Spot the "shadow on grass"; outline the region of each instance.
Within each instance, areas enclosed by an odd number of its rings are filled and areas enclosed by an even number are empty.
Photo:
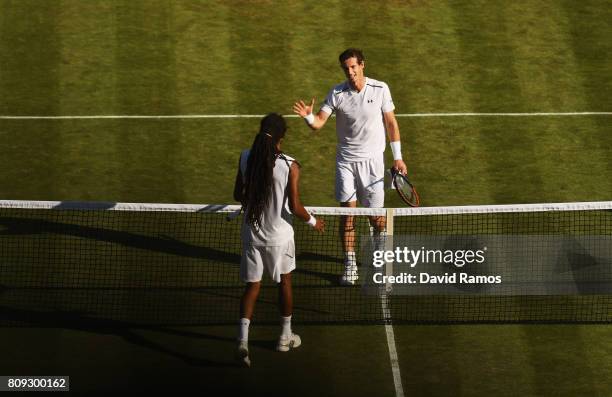
[[[23,322],[32,327],[45,328],[58,328],[100,334],[118,336],[128,343],[179,359],[192,366],[207,367],[237,367],[237,364],[203,358],[194,356],[173,350],[172,349],[138,334],[137,330],[149,330],[167,334],[216,341],[224,343],[233,343],[234,338],[217,336],[204,333],[179,331],[157,326],[145,326],[114,320],[88,318],[85,313],[61,311],[49,312],[41,312],[29,310],[16,309],[0,306],[0,316],[6,321]]]
[[[205,260],[218,263],[226,263],[238,268],[240,261],[240,254],[229,252],[214,248],[190,244],[168,236],[155,236],[110,229],[56,222],[38,219],[27,219],[11,217],[0,217],[0,226],[5,229],[0,231],[0,236],[32,236],[50,234],[74,237],[121,245],[127,247],[171,255]],[[298,266],[294,273],[318,277],[333,285],[338,283],[338,275],[318,270]],[[308,252],[303,252],[297,258],[298,262],[335,263],[340,263],[339,259],[335,257]],[[75,250],[79,243],[75,242]],[[62,243],[69,247],[70,243]]]
[[[167,236],[154,236],[138,234],[124,231],[47,221],[45,220],[4,217],[0,219],[0,225],[6,229],[0,231],[0,235],[11,235],[15,236],[26,235],[30,236],[34,235],[53,234],[89,239],[167,254],[193,258],[204,259],[238,265],[240,261],[240,255],[212,248],[193,245]]]

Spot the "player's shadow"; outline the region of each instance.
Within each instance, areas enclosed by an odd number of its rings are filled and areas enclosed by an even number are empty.
[[[236,337],[226,337],[210,334],[185,330],[181,329],[176,329],[164,327],[155,327],[154,330],[160,332],[170,335],[193,338],[200,339],[204,339],[216,341],[220,343],[230,343],[233,349],[235,347]],[[248,343],[250,347],[257,347],[264,350],[276,351],[276,340],[263,340],[250,338]]]
[[[4,228],[0,231],[0,235],[9,235],[13,236],[51,234],[70,236],[117,244],[129,247],[178,256],[208,260],[218,262],[222,262],[236,266],[239,264],[240,258],[238,254],[212,248],[190,244],[167,236],[152,236],[117,230],[49,221],[38,219],[29,219],[6,217],[0,217],[0,226]]]
[[[337,267],[337,269],[341,269],[342,261],[338,258],[327,255],[319,254],[311,252],[300,252],[295,260],[299,263],[293,273],[316,277],[327,281],[331,285],[337,284],[338,278],[338,274],[314,269],[309,265],[313,263],[316,265],[321,264],[325,264]]]
[[[75,237],[116,244],[123,246],[182,257],[200,259],[216,263],[223,263],[238,267],[240,262],[239,254],[209,247],[191,244],[181,241],[169,236],[155,236],[117,230],[36,219],[29,219],[6,217],[0,217],[0,235],[13,236],[30,236],[50,234]],[[333,265],[340,269],[341,260],[336,257],[309,252],[302,252],[297,256],[298,266],[294,273],[317,277],[324,280],[331,285],[337,284],[338,275],[309,267],[309,263]]]
[[[84,313],[72,311],[41,312],[0,306],[0,317],[3,321],[24,324],[29,327],[42,328],[58,328],[120,337],[126,342],[163,354],[179,359],[192,366],[211,367],[237,367],[237,363],[225,361],[219,361],[187,354],[172,349],[139,334],[135,330],[151,330],[164,333],[209,340],[230,344],[233,349],[235,338],[214,335],[196,332],[184,332],[156,326],[145,326],[114,320],[90,318]]]

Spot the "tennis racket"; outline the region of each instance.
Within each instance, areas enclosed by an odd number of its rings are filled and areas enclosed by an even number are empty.
[[[420,204],[420,198],[416,190],[412,184],[405,175],[400,173],[392,167],[390,171],[391,172],[392,182],[400,197],[405,203],[412,207],[418,207]]]

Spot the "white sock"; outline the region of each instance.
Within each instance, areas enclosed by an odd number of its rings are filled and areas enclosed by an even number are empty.
[[[356,255],[354,251],[349,251],[351,252],[345,252],[345,264],[350,265],[356,265]]]
[[[241,318],[239,322],[239,338],[237,338],[241,341],[248,341],[248,336],[249,330],[250,320],[246,318]]]
[[[282,329],[281,336],[289,336],[292,334],[291,325],[291,320],[292,316],[285,317],[281,316],[281,323]]]

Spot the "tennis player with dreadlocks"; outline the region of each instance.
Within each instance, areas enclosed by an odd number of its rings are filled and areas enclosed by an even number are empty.
[[[240,268],[241,277],[246,284],[240,307],[240,322],[237,357],[244,365],[251,366],[248,351],[248,335],[250,322],[259,292],[264,266],[275,282],[279,283],[279,301],[282,331],[277,346],[278,351],[285,352],[300,345],[300,337],[292,332],[291,323],[293,304],[292,300],[291,271],[295,269],[294,231],[292,225],[292,214],[304,221],[321,233],[325,227],[323,221],[315,218],[306,211],[300,200],[298,188],[300,167],[297,161],[281,152],[281,145],[287,129],[285,120],[278,114],[272,113],[262,118],[259,132],[256,136],[250,150],[246,150],[241,153],[234,191],[234,198],[242,203],[245,213],[241,234],[242,244],[242,254]]]

